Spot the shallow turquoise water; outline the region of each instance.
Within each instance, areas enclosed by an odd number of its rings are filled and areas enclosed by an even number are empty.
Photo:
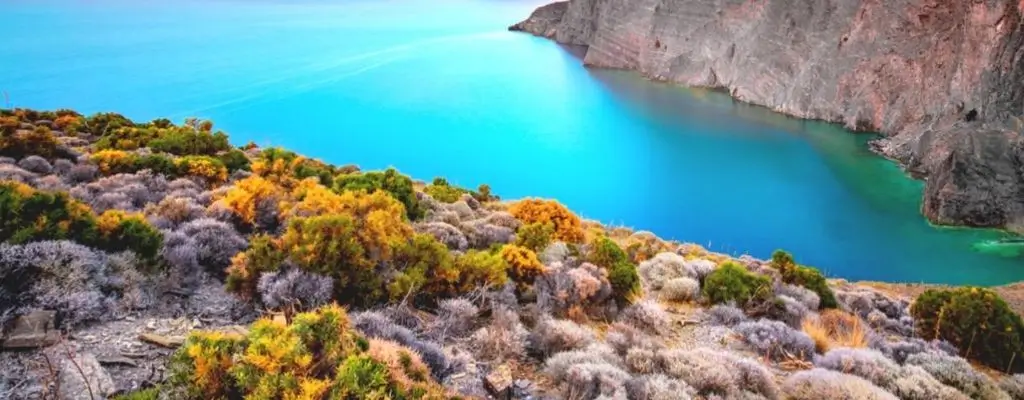
[[[89,112],[114,110],[136,119],[195,116],[211,118],[239,144],[281,145],[337,164],[354,163],[370,170],[392,166],[424,180],[440,174],[465,187],[488,182],[502,197],[554,196],[586,217],[654,232],[663,237],[701,243],[715,250],[766,257],[777,247],[793,251],[799,261],[820,267],[834,277],[889,281],[998,284],[1024,279],[1023,259],[978,253],[973,245],[1002,235],[996,232],[931,228],[918,213],[921,184],[905,177],[894,164],[869,154],[865,136],[851,134],[832,125],[789,119],[756,107],[734,103],[724,95],[647,82],[629,73],[586,70],[572,53],[548,41],[505,31],[505,27],[529,14],[539,0],[340,1],[0,1],[0,89],[8,93],[12,105],[48,109],[63,107]]]

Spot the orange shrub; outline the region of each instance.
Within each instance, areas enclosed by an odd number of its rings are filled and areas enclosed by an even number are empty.
[[[102,150],[92,154],[90,158],[93,163],[96,163],[100,171],[105,175],[111,175],[121,173],[129,173],[134,170],[136,161],[138,158],[135,154],[119,150]]]
[[[514,245],[504,245],[500,251],[501,256],[509,266],[509,275],[516,283],[520,291],[526,290],[533,285],[536,277],[544,273],[545,269],[544,265],[540,262],[535,252],[527,248]]]
[[[554,224],[556,238],[565,242],[578,243],[583,241],[584,235],[580,218],[571,212],[563,205],[554,200],[524,199],[512,205],[509,209],[510,213],[527,224],[550,222]]]
[[[235,182],[232,189],[228,191],[222,202],[236,215],[243,221],[248,224],[254,224],[257,217],[258,207],[262,202],[283,198],[283,190],[275,184],[257,175],[252,176]]]

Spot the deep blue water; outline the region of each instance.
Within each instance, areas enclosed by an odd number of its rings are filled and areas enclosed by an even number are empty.
[[[572,53],[550,41],[505,31],[506,26],[528,15],[540,1],[502,0],[365,1],[287,0],[0,1],[0,85],[12,105],[45,109],[72,108],[85,112],[118,111],[134,119],[211,117],[238,144],[279,145],[338,164],[355,163],[368,170],[392,166],[423,180],[441,176],[470,188],[486,182],[504,198],[555,197],[589,219],[651,231],[663,237],[699,243],[719,251],[767,257],[776,247],[791,250],[800,262],[817,266],[836,277],[890,281],[998,284],[1024,279],[1024,261],[977,251],[976,244],[1001,236],[993,231],[931,228],[918,213],[921,184],[904,176],[896,166],[867,152],[867,136],[852,134],[832,125],[786,118],[757,107],[734,103],[724,95],[647,82],[629,73],[586,70]]]

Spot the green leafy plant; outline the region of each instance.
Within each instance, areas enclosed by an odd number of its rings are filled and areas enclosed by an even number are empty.
[[[704,297],[714,304],[734,302],[741,306],[766,301],[771,298],[771,282],[767,277],[755,274],[732,262],[727,262],[709,274],[705,279],[702,291]]]
[[[820,309],[826,309],[837,308],[838,304],[836,299],[834,293],[828,285],[824,275],[816,269],[796,264],[791,254],[782,250],[776,250],[772,255],[771,265],[780,272],[783,282],[804,287],[817,293],[820,299]]]

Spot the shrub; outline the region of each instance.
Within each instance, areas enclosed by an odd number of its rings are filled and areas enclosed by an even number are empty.
[[[880,387],[885,389],[902,399],[911,400],[924,400],[961,398],[966,400],[965,396],[935,380],[932,376],[914,366],[902,367],[875,350],[842,348],[838,348],[829,351],[822,357],[815,361],[815,366],[861,377]]]
[[[222,275],[225,267],[229,265],[233,256],[247,247],[248,243],[242,236],[229,225],[223,222],[207,218],[201,218],[184,224],[176,231],[186,237],[188,242],[183,245],[191,248],[195,255],[197,263],[216,275]]]
[[[697,390],[698,394],[707,397],[717,396],[723,398],[759,398],[778,399],[778,388],[774,382],[772,375],[764,366],[725,352],[714,351],[704,348],[691,350],[682,350],[676,349],[659,352],[661,367],[666,375],[682,380]]]
[[[555,231],[554,224],[549,222],[535,222],[537,223],[528,224],[521,226],[517,232],[517,236],[516,245],[527,248],[535,252],[540,252],[547,248],[552,241]]]
[[[44,309],[55,310],[62,325],[72,326],[91,321],[99,321],[109,317],[122,287],[115,278],[106,254],[76,243],[65,241],[40,241],[20,245],[0,244],[0,300],[5,306],[0,312],[0,323],[16,314],[34,309]]]
[[[155,226],[165,229],[172,229],[176,228],[182,224],[203,217],[205,213],[205,209],[190,198],[168,196],[156,204],[150,204],[146,206],[145,212],[149,217],[150,222]]]
[[[685,278],[674,278],[666,281],[661,291],[662,298],[673,301],[685,301],[696,300],[700,294],[700,283],[695,279]]]
[[[665,312],[661,305],[652,300],[645,300],[640,302],[633,304],[623,310],[620,314],[619,321],[638,328],[644,331],[655,334],[663,332],[667,329],[670,322],[669,315]]]
[[[411,178],[398,172],[393,167],[381,172],[374,171],[358,174],[346,174],[340,175],[334,179],[334,190],[339,191],[355,191],[362,190],[371,193],[381,189],[386,192],[404,205],[407,217],[412,221],[423,217],[424,211],[415,194]]]
[[[962,355],[979,361],[991,367],[1006,371],[1024,371],[1024,362],[1014,362],[1024,356],[1024,346],[1022,336],[1024,329],[1024,323],[995,292],[987,289],[969,287],[948,291],[928,290],[921,294],[911,307],[911,313],[916,321],[917,333],[924,339],[940,339],[950,342],[962,351]]]
[[[767,318],[781,321],[792,327],[797,329],[801,328],[801,324],[805,317],[814,314],[804,304],[788,296],[783,295],[779,295],[772,300],[766,314]]]
[[[1017,374],[1004,377],[1000,382],[1000,388],[1008,394],[1013,399],[1024,399],[1024,374]]]
[[[629,374],[616,367],[606,364],[579,364],[568,367],[566,378],[562,384],[564,399],[624,398],[626,394],[625,384],[630,378]]]
[[[828,286],[827,282],[823,275],[817,270],[813,268],[797,265],[794,261],[792,255],[782,250],[776,250],[772,256],[772,266],[778,270],[781,274],[783,282],[804,287],[817,293],[820,298],[820,309],[835,308],[839,306],[832,291]]]
[[[801,324],[801,328],[815,343],[815,347],[819,352],[824,353],[835,347],[862,348],[867,347],[869,343],[868,339],[870,332],[856,315],[833,309],[827,310],[817,317],[805,319]]]
[[[529,332],[523,326],[516,312],[504,307],[500,307],[494,310],[490,323],[474,332],[469,340],[475,355],[486,360],[501,361],[518,358],[525,354]]]
[[[537,259],[537,255],[531,250],[527,248],[514,245],[506,245],[501,248],[500,255],[509,267],[508,272],[508,276],[516,283],[517,287],[520,292],[526,292],[532,288],[536,278],[545,273],[545,266]]]
[[[567,376],[568,369],[573,365],[586,364],[607,364],[618,368],[622,367],[621,359],[609,346],[599,343],[594,343],[582,349],[577,350],[565,351],[555,354],[546,360],[543,372],[557,382],[563,381]]]
[[[423,191],[436,200],[446,203],[453,203],[461,199],[462,195],[469,192],[467,190],[449,185],[449,183],[443,178],[435,178],[430,185],[427,185]]]
[[[23,169],[13,164],[2,164],[0,167],[0,181],[9,181],[32,184],[36,179],[37,175]]]
[[[728,304],[719,304],[715,305],[706,311],[709,323],[713,325],[730,326],[734,326],[747,320],[746,314],[740,309],[730,303]]]
[[[468,242],[470,247],[478,249],[485,249],[497,244],[503,244],[512,243],[515,239],[515,233],[514,229],[489,223],[485,220],[475,220],[460,224],[459,227],[466,236]]]
[[[295,267],[284,272],[271,272],[263,273],[259,278],[257,289],[263,304],[272,309],[279,309],[287,307],[294,307],[300,309],[309,309],[319,307],[330,301],[333,293],[333,283],[329,277],[303,271]]]
[[[454,287],[459,283],[461,271],[455,269],[454,258],[445,246],[431,236],[423,234],[416,234],[411,241],[398,243],[393,251],[394,256],[392,262],[398,269],[388,285],[387,290],[391,300],[398,301],[408,297],[419,302],[432,303],[431,299],[455,295],[462,289]]]
[[[783,391],[789,399],[798,400],[818,400],[822,399],[839,400],[897,400],[897,397],[874,385],[865,379],[855,376],[818,368],[810,370],[798,372],[790,376],[783,384]]]
[[[449,360],[440,347],[432,342],[419,339],[411,330],[397,324],[380,313],[371,311],[352,314],[352,320],[353,326],[368,337],[393,341],[414,350],[430,368],[433,376],[438,379],[442,379],[448,375],[451,366]]]
[[[221,398],[324,398],[329,395],[341,398],[365,398],[370,395],[376,398],[406,398],[412,394],[436,398],[445,392],[436,383],[416,379],[417,363],[414,356],[403,349],[375,347],[350,329],[345,311],[336,306],[327,306],[316,311],[296,315],[289,325],[265,319],[257,321],[246,337],[213,332],[193,334],[171,360],[172,384],[185,388],[190,397]]]
[[[762,320],[741,323],[733,329],[742,336],[744,341],[760,353],[773,359],[778,360],[789,358],[794,358],[810,359],[815,353],[815,344],[807,334],[793,329],[782,322],[763,319]]]
[[[451,250],[464,251],[468,249],[469,245],[467,238],[459,229],[452,225],[444,222],[426,222],[414,225],[414,228],[417,232],[429,234],[445,245]]]
[[[597,267],[589,263],[585,263],[576,268],[570,268],[563,266],[560,262],[552,265],[545,274],[538,277],[534,286],[537,297],[537,304],[540,309],[557,316],[564,316],[577,310],[581,313],[590,315],[601,314],[612,298],[613,290],[606,270]]]
[[[782,295],[787,296],[802,303],[808,310],[819,310],[820,306],[820,299],[816,292],[810,290],[800,286],[785,284],[777,284],[775,287],[775,293],[778,295]]]
[[[219,159],[207,156],[186,156],[176,159],[175,164],[179,176],[189,176],[199,178],[211,185],[217,185],[226,181],[228,177],[228,172],[225,166]]]
[[[513,204],[509,209],[510,213],[520,220],[527,224],[538,223],[553,223],[555,231],[555,237],[559,240],[570,243],[581,243],[583,239],[583,233],[582,224],[578,216],[572,213],[564,206],[554,200],[525,199]]]
[[[0,129],[4,130],[0,136],[0,156],[18,159],[31,155],[35,155],[47,158],[59,157],[70,158],[71,154],[60,144],[49,128],[40,125],[31,130],[17,130],[17,120],[13,120],[14,128],[10,128],[10,119],[0,119]]]
[[[917,366],[922,368],[942,383],[957,389],[973,399],[1006,399],[1006,396],[990,378],[974,369],[965,359],[959,357],[946,355],[933,352],[923,352],[907,357],[905,365]]]
[[[132,173],[136,171],[136,167],[138,160],[138,156],[132,153],[119,150],[104,150],[93,153],[90,157],[90,161],[94,163],[98,166],[100,172],[105,175],[111,175],[125,173]]]
[[[766,277],[749,272],[744,268],[731,262],[727,262],[706,277],[702,291],[703,296],[709,301],[714,304],[729,302],[735,302],[741,305],[748,305],[765,301],[771,296],[771,281]]]
[[[695,280],[703,279],[704,275],[699,275],[694,269],[691,264],[681,256],[677,254],[669,252],[662,252],[640,263],[637,268],[639,275],[643,278],[643,282],[652,290],[661,290],[667,281],[672,279],[681,278],[691,278]]]
[[[237,181],[225,195],[221,202],[245,225],[264,231],[275,229],[279,225],[278,205],[284,197],[283,189],[271,182],[257,175]]]
[[[346,301],[355,301],[379,298],[381,281],[375,273],[376,262],[371,258],[370,251],[362,244],[357,235],[358,225],[348,216],[336,214],[312,217],[295,218],[291,220],[285,233],[281,239],[281,247],[291,260],[304,269],[332,277],[335,282],[335,293]]]
[[[36,155],[32,155],[22,159],[18,162],[18,166],[30,172],[37,173],[37,174],[46,175],[51,173],[53,169],[50,163],[44,158]]]
[[[222,132],[212,133],[208,130],[197,130],[190,127],[170,127],[163,129],[158,129],[155,134],[155,138],[148,142],[148,146],[155,151],[169,153],[181,156],[198,155],[212,156],[220,152],[230,149],[227,135]]]
[[[633,377],[626,385],[627,391],[630,399],[663,400],[684,400],[691,399],[696,394],[696,390],[690,386],[684,381],[672,378],[662,374],[650,374]]]
[[[69,198],[66,193],[55,193],[39,192],[21,183],[9,182],[0,182],[0,242],[23,243],[32,241],[69,239],[88,244],[96,243],[98,239],[95,218],[87,206]]]
[[[130,250],[143,257],[151,259],[156,256],[162,244],[162,233],[147,222],[141,214],[131,214],[118,210],[107,210],[97,218],[97,225],[99,233],[99,239],[98,246],[106,251],[115,252]]]
[[[72,183],[81,183],[94,181],[98,175],[98,167],[90,164],[76,164],[68,172],[66,178]]]
[[[529,336],[529,347],[535,352],[547,357],[559,352],[582,349],[595,341],[595,333],[588,328],[567,320],[559,320],[551,318],[545,318],[540,320]]]
[[[658,253],[670,251],[668,244],[649,231],[640,231],[632,234],[626,239],[626,250],[630,257],[634,262],[639,263],[652,258]]]
[[[639,278],[636,267],[629,259],[626,253],[613,241],[606,237],[600,237],[592,243],[592,248],[587,258],[589,262],[607,269],[609,282],[611,283],[616,300],[621,304],[628,303],[630,296],[636,295],[641,291]]]
[[[441,300],[438,304],[438,314],[437,325],[434,330],[442,332],[442,337],[450,335],[456,337],[463,337],[470,333],[479,310],[472,302],[463,298]]]
[[[474,289],[490,287],[501,287],[508,279],[507,275],[508,265],[500,255],[482,251],[471,250],[455,258],[455,268],[459,273],[454,293],[467,293]]]
[[[250,166],[251,162],[244,152],[237,149],[232,149],[217,156],[229,171],[229,172],[242,171],[247,171],[252,170]]]
[[[150,169],[153,173],[164,175],[169,177],[173,177],[177,176],[178,170],[174,162],[171,158],[161,154],[150,154],[135,158],[134,159],[134,165],[130,168],[131,172]]]

